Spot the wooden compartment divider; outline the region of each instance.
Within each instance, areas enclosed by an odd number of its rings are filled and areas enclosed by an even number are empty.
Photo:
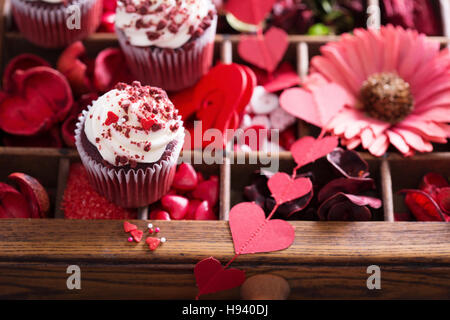
[[[79,160],[77,150],[0,147],[0,181],[5,181],[8,174],[14,171],[24,171],[36,176],[49,190],[55,219],[0,219],[0,298],[62,298],[67,299],[88,298],[124,298],[147,299],[194,298],[196,294],[193,266],[201,259],[212,256],[224,263],[234,255],[232,240],[227,221],[230,207],[242,199],[243,184],[255,166],[235,164],[235,155],[228,150],[224,155],[222,165],[197,165],[199,170],[220,175],[220,221],[155,221],[168,242],[152,253],[142,244],[128,244],[120,221],[90,221],[66,220],[61,209],[61,201],[67,182],[70,164]],[[403,209],[396,193],[404,186],[401,181],[403,174],[408,182],[414,183],[425,170],[439,169],[449,176],[450,151],[416,156],[405,159],[394,152],[380,159],[361,153],[374,169],[372,175],[379,183],[380,196],[383,201],[383,221],[361,222],[334,222],[290,221],[295,227],[296,237],[292,246],[286,250],[262,254],[240,256],[232,265],[246,271],[249,277],[256,274],[269,273],[283,277],[290,286],[290,298],[332,298],[450,298],[450,225],[445,223],[394,222],[394,213]],[[291,51],[291,59],[302,79],[307,75],[309,60],[323,43],[336,40],[339,36],[316,36],[290,35],[289,40]],[[2,66],[18,52],[30,51],[40,53],[44,52],[28,44],[18,32],[5,30],[5,14],[0,16],[0,61]],[[239,60],[235,53],[239,35],[216,35],[216,55],[224,64]],[[93,34],[84,41],[89,52],[96,52],[103,47],[116,44],[115,34]],[[67,290],[66,285],[66,267],[73,264],[79,265],[82,271],[82,290]],[[370,264],[381,267],[382,290],[367,290],[367,268]],[[239,298],[239,290],[230,290],[206,298]],[[134,222],[144,229],[147,222],[148,208],[140,208],[139,219]],[[285,167],[294,162],[289,152],[283,152],[279,156]],[[310,127],[299,121],[299,137],[310,134]],[[437,37],[442,44],[448,44],[449,38]],[[52,50],[50,54],[53,59],[58,53]],[[5,0],[0,0],[0,8],[4,8]],[[192,158],[198,151],[187,152]]]

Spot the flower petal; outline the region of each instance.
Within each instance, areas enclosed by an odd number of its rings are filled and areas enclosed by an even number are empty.
[[[401,153],[406,154],[410,151],[410,148],[404,140],[403,137],[396,133],[390,130],[387,130],[387,135],[391,144],[395,146]]]
[[[389,141],[386,135],[383,133],[377,137],[372,145],[368,149],[371,154],[378,157],[384,155],[389,145]]]

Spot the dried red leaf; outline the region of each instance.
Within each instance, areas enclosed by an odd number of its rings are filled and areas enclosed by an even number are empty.
[[[110,90],[119,82],[123,82],[128,83],[133,80],[125,59],[125,57],[121,50],[117,48],[106,48],[100,52],[97,56],[95,60],[94,75],[94,82],[96,89],[101,92],[105,92]]]
[[[90,63],[86,56],[86,49],[81,41],[77,41],[72,44],[63,51],[57,62],[57,68],[68,80],[75,95],[81,95],[93,91],[93,86],[90,77],[91,70],[89,68]]]
[[[14,172],[7,177],[18,184],[21,193],[25,197],[30,208],[32,218],[43,218],[47,217],[50,207],[50,202],[48,194],[46,190],[38,180],[24,173]]]
[[[14,73],[14,82],[16,89],[13,93],[9,94],[0,101],[0,128],[10,134],[23,135],[33,135],[49,129],[56,123],[64,119],[72,107],[73,102],[72,93],[69,85],[64,76],[57,71],[48,67],[40,66],[23,71],[19,70]]]
[[[447,216],[450,215],[450,187],[446,187],[439,190],[439,191],[437,194],[437,198],[436,200],[438,204],[441,209]]]
[[[31,218],[32,214],[28,205],[26,198],[22,194],[12,187],[4,183],[0,183],[0,218]]]
[[[41,66],[45,66],[50,67],[50,64],[45,60],[38,56],[32,54],[24,53],[26,54],[21,54],[12,59],[7,65],[4,72],[3,77],[3,90],[7,92],[13,92],[15,89],[13,78],[14,74],[18,69],[24,71],[34,67]]]
[[[329,163],[333,165],[342,175],[348,178],[365,178],[369,176],[369,167],[367,162],[360,157],[359,153],[352,150],[345,150],[341,148],[337,148],[331,152],[327,155],[327,159]]]
[[[420,190],[406,189],[399,191],[399,193],[406,194],[405,199],[405,203],[406,205],[418,221],[448,221],[450,217],[448,216],[445,217],[439,206],[433,199],[430,195]]]
[[[322,188],[318,194],[318,202],[320,203],[339,192],[353,194],[359,194],[370,189],[375,189],[375,183],[373,179],[369,178],[358,178],[360,179],[352,178],[338,178],[333,180],[328,183]]]
[[[370,209],[366,206],[376,209],[380,208],[382,204],[380,199],[364,196],[347,194],[339,192],[322,203],[318,210],[318,215],[321,220],[360,221],[367,221],[371,220],[372,216]]]
[[[437,198],[437,192],[438,194],[440,188],[450,187],[449,186],[449,184],[447,180],[441,175],[437,173],[427,173],[423,178],[420,187],[421,190],[431,195],[431,196],[435,201]]]

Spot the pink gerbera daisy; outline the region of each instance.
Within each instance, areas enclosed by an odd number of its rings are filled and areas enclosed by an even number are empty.
[[[441,51],[439,43],[431,40],[413,30],[406,30],[399,27],[387,26],[377,30],[354,29],[354,35],[344,34],[340,41],[329,43],[321,47],[322,55],[314,57],[311,61],[311,72],[301,88],[288,89],[281,95],[280,102],[285,110],[304,120],[335,134],[341,138],[341,143],[351,149],[361,146],[375,156],[382,156],[392,143],[403,155],[410,155],[416,152],[429,152],[433,150],[432,143],[446,143],[450,132],[450,52],[446,49]]]

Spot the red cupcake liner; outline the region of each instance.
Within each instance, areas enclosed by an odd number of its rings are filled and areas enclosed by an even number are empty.
[[[128,41],[125,35],[121,30],[117,30],[117,34],[120,45],[125,55],[129,67],[134,76],[144,84],[162,88],[167,91],[176,91],[193,86],[203,75],[207,73],[211,66],[213,61],[214,45],[214,38],[216,33],[217,15],[211,25],[202,36],[186,44],[180,48],[174,49],[168,49],[153,47],[139,47],[131,45]]]
[[[149,168],[136,170],[132,169],[127,172],[123,169],[117,168],[109,168],[91,158],[85,151],[81,142],[81,133],[87,112],[89,111],[84,111],[79,119],[75,133],[76,146],[80,155],[82,162],[86,169],[90,181],[97,192],[112,202],[124,208],[135,208],[148,205],[157,201],[169,191],[173,181],[177,165],[177,161],[183,145],[184,136],[178,141],[169,159],[163,160]]]
[[[48,48],[59,48],[84,38],[95,31],[98,27],[101,21],[102,9],[103,0],[74,0],[67,4],[53,4],[36,1],[12,0],[12,12],[16,23],[19,29],[26,39],[36,45]],[[71,16],[72,11],[68,12],[67,8],[72,5],[77,5],[80,9],[80,29],[69,29],[67,26],[67,21]]]

